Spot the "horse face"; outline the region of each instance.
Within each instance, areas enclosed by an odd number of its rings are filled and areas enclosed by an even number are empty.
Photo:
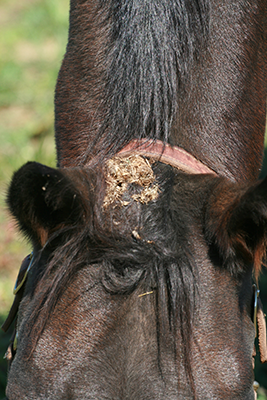
[[[258,275],[266,241],[267,180],[251,186],[232,183],[223,178],[206,175],[186,175],[160,163],[152,165],[157,195],[146,202],[140,201],[142,189],[138,184],[128,184],[121,198],[105,206],[107,188],[102,173],[87,169],[53,169],[34,163],[28,163],[15,174],[9,190],[8,201],[9,208],[22,230],[31,239],[34,250],[34,261],[28,277],[19,311],[17,327],[17,351],[10,369],[7,390],[8,399],[67,399],[77,398],[182,399],[233,398],[241,400],[254,398],[253,389],[252,353],[255,333],[252,321],[252,272]]]

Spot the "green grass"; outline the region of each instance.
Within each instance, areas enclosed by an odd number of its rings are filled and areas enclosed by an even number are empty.
[[[0,323],[7,313],[13,299],[12,290],[16,275],[22,259],[30,252],[30,247],[21,237],[7,214],[4,203],[6,188],[14,171],[27,161],[35,160],[55,167],[55,154],[53,120],[53,102],[56,80],[67,42],[69,0],[25,0],[21,2],[14,0],[2,0],[0,4],[0,106],[0,248]],[[4,390],[6,379],[6,362],[2,359],[9,341],[8,336],[0,332],[0,400],[4,395]]]
[[[58,71],[67,41],[68,17],[68,10],[69,6],[67,0],[28,0],[19,3],[13,0],[0,2],[0,27],[1,32],[0,51],[0,139],[1,143],[0,154],[0,183],[9,179],[12,171],[28,160],[34,159],[51,164],[55,164],[55,155],[53,139],[53,103],[54,89]]]
[[[20,2],[16,0],[1,0],[0,7],[0,110],[0,252],[0,324],[6,315],[13,299],[12,289],[21,260],[30,252],[30,247],[17,232],[16,228],[8,216],[4,204],[5,191],[14,170],[29,160],[35,160],[53,166],[55,165],[55,150],[53,134],[53,103],[55,83],[67,42],[69,0],[24,0]],[[4,397],[4,388],[6,380],[6,363],[3,358],[8,342],[8,336],[0,332],[0,398]],[[267,400],[262,390],[257,398],[261,400]],[[263,383],[266,371],[262,378]]]

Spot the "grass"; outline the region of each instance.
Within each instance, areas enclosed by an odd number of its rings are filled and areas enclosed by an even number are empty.
[[[1,144],[0,155],[1,165],[5,167],[0,169],[0,182],[9,180],[11,172],[29,159],[36,159],[54,165],[55,156],[53,140],[53,98],[56,79],[67,40],[68,6],[67,0],[26,0],[19,4],[13,0],[3,0],[0,6],[1,15],[0,19],[1,35],[0,49],[1,56],[0,61],[0,136]]]
[[[7,184],[11,178],[13,171],[29,160],[35,160],[53,166],[55,165],[55,149],[53,135],[53,105],[54,89],[58,72],[67,42],[68,24],[68,0],[26,0],[20,3],[14,0],[2,0],[0,4],[0,30],[1,36],[0,47],[0,144],[0,222],[1,226],[0,237],[0,310],[5,310],[6,298],[9,284],[7,283],[9,272],[13,275],[13,270],[17,270],[19,263],[16,256],[20,259],[27,246],[18,236],[12,223],[7,217],[4,200]],[[11,261],[16,261],[12,266]]]
[[[29,160],[34,160],[51,166],[55,166],[55,151],[53,133],[53,99],[56,80],[67,41],[69,0],[25,0],[21,2],[14,0],[1,0],[0,7],[0,52],[1,56],[0,61],[0,172],[0,324],[6,315],[13,299],[12,292],[13,286],[21,260],[31,251],[30,247],[17,232],[14,223],[9,217],[5,208],[4,199],[7,185],[11,178],[13,171]],[[8,336],[0,332],[0,398],[4,397],[4,388],[6,380],[6,364],[3,357],[8,344]],[[267,400],[262,389],[259,395],[259,400]],[[261,378],[262,383],[267,375],[266,369]]]
[[[30,247],[17,232],[16,227],[7,214],[4,201],[7,184],[10,180],[13,172],[29,160],[35,160],[55,167],[55,150],[53,134],[53,99],[56,80],[67,41],[69,0],[26,0],[19,2],[12,0],[2,0],[0,4],[0,52],[1,56],[0,61],[0,172],[0,322],[4,320],[13,299],[12,292],[13,286],[21,261],[30,251]],[[6,379],[6,362],[2,359],[8,344],[8,336],[0,332],[0,398],[4,397],[4,390]]]

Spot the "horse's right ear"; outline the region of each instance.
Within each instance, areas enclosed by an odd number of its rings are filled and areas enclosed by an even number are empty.
[[[12,214],[16,219],[21,230],[34,242],[43,245],[47,239],[49,234],[59,227],[74,224],[78,222],[82,215],[82,205],[81,196],[69,177],[61,170],[54,169],[35,162],[29,162],[14,173],[8,192],[7,200],[7,204]]]
[[[267,235],[267,178],[249,187],[243,185],[233,184],[223,180],[216,186],[209,200],[206,217],[206,235],[211,245],[215,246],[223,261],[223,264],[227,267],[234,273],[242,272],[247,265],[254,265],[256,278],[260,271],[262,260],[266,253]]]

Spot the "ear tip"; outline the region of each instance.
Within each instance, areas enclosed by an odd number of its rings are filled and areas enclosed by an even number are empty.
[[[25,164],[14,174],[6,196],[6,203],[9,210],[13,216],[18,221],[20,229],[31,236],[33,231],[37,231],[37,227],[53,229],[58,225],[74,223],[80,218],[82,206],[82,202],[80,201],[79,192],[76,188],[76,184],[75,180],[63,171],[34,162],[29,162]]]
[[[54,168],[47,166],[43,164],[39,163],[35,161],[28,161],[17,170],[14,174],[14,175],[17,173],[22,172],[25,170],[29,170],[33,169],[36,172],[41,172],[51,170],[55,170]]]
[[[25,163],[21,168],[14,172],[6,194],[6,204],[9,209],[14,216],[17,216],[25,205],[29,203],[29,199],[36,193],[37,184],[38,186],[40,179],[37,177],[50,173],[53,169],[33,161],[28,161],[30,162]]]
[[[34,178],[38,176],[43,175],[50,173],[55,173],[56,170],[52,168],[36,162],[34,161],[30,161],[26,163],[21,167],[21,168],[14,172],[11,182],[9,186],[8,193],[14,189],[14,186],[18,187],[25,186],[25,183],[30,182]]]

